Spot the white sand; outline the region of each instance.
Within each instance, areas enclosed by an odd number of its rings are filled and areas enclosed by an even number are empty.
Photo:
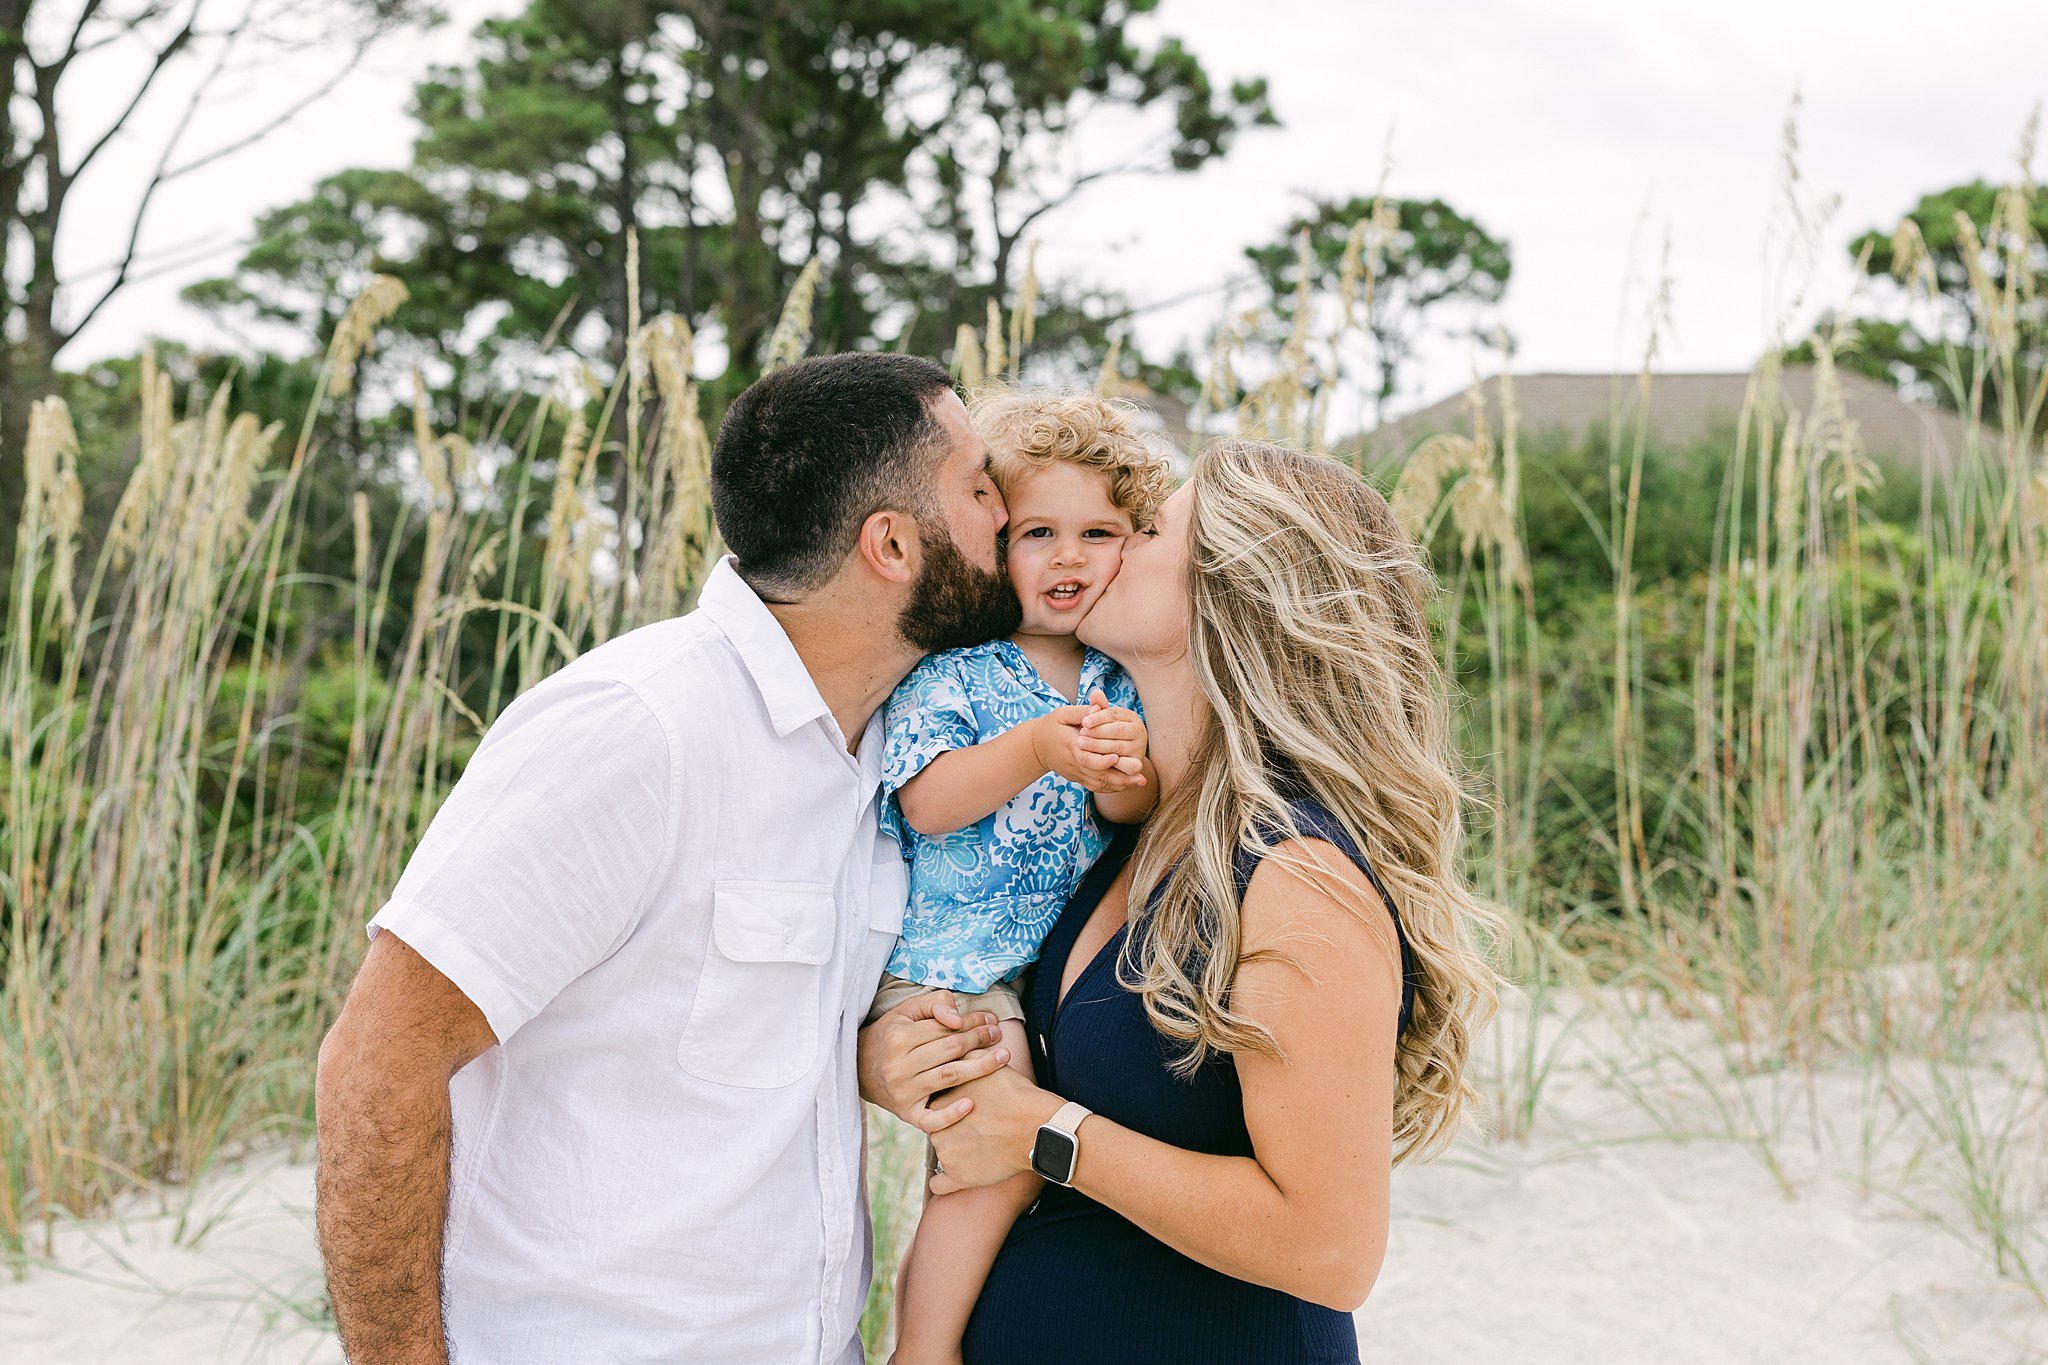
[[[1700,1028],[1665,1022],[1653,1028],[1588,1021],[1568,1038],[1527,1142],[1464,1141],[1438,1163],[1397,1172],[1391,1249],[1371,1302],[1358,1317],[1368,1365],[1581,1365],[1585,1362],[2012,1365],[2048,1361],[2048,1313],[2027,1290],[1993,1270],[1990,1241],[1972,1220],[1953,1145],[1930,1137],[1943,1109],[1927,1103],[1938,1078],[1924,1068],[1781,1073],[1735,1082]],[[10,1365],[174,1365],[338,1361],[322,1319],[311,1220],[311,1168],[280,1151],[209,1179],[194,1196],[175,1193],[124,1210],[119,1218],[59,1228],[55,1257],[18,1283],[0,1280],[0,1362]],[[1975,1066],[1946,1077],[1968,1086],[1984,1150],[1999,1155],[2015,1237],[2048,1279],[2048,1094],[2037,1049],[2019,1025],[1978,1047]],[[1557,1038],[1555,1019],[1540,1026],[1540,1047]],[[1503,1035],[1512,1042],[1527,1025],[1516,1015]],[[1764,1156],[1768,1151],[1793,1193],[1788,1197]]]
[[[341,1354],[327,1323],[312,1220],[312,1167],[280,1149],[216,1175],[191,1191],[173,1190],[133,1200],[108,1219],[56,1226],[54,1255],[16,1283],[0,1271],[0,1365],[205,1365],[340,1362]]]
[[[2001,1160],[2014,1235],[2028,1254],[2036,1281],[2048,1286],[2048,1062],[2023,1019],[1975,1040],[1972,1065],[1940,1072],[1907,1063],[1735,1077],[1703,1024],[1604,1018],[1568,1000],[1538,1025],[1536,1055],[1562,1058],[1543,1085],[1534,1134],[1525,1142],[1463,1142],[1435,1163],[1396,1171],[1389,1252],[1369,1305],[1358,1315],[1363,1359],[1370,1365],[1511,1361],[1527,1365],[1603,1360],[1688,1365],[2048,1362],[2048,1312],[2031,1291],[1994,1271],[1990,1241],[1972,1220],[1954,1144],[1941,1140],[1937,1082],[1967,1096],[1981,1150]],[[1511,1058],[1528,1035],[1528,1013],[1510,1008],[1482,1053],[1482,1069],[1496,1071],[1494,1044],[1505,1040]]]

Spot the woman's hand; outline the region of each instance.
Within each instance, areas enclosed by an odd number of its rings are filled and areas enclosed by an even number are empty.
[[[857,1053],[858,1083],[861,1096],[929,1135],[957,1121],[974,1107],[971,1099],[951,1097],[936,1109],[929,1101],[938,1092],[1004,1068],[1009,1058],[1008,1049],[996,1045],[1001,1035],[995,1016],[982,1011],[962,1016],[949,993],[938,991],[912,997],[860,1031]]]
[[[948,1093],[947,1099],[970,1104],[968,1113],[937,1128],[928,1128],[942,1169],[929,1184],[934,1195],[995,1184],[1030,1170],[1030,1156],[1039,1127],[1050,1120],[1064,1104],[1060,1097],[1034,1085],[1014,1069],[1003,1068]]]

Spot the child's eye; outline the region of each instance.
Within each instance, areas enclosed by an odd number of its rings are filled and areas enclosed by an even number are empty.
[[[1026,538],[1041,538],[1048,537],[1052,534],[1051,528],[1042,526],[1032,528],[1024,533]]]
[[[1100,528],[1092,528],[1084,533],[1085,537],[1100,540],[1104,540],[1112,538],[1119,538],[1111,531]]]

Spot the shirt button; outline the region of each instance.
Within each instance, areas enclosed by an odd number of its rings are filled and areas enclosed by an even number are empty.
[[[785,944],[793,942],[794,936],[794,929],[791,927],[785,927],[782,934],[782,939]]]

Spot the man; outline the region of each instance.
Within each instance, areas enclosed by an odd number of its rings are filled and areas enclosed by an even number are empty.
[[[540,1362],[859,1362],[858,1326],[869,1274],[855,1037],[905,908],[905,865],[877,825],[881,704],[924,653],[1007,634],[1019,608],[995,553],[1005,513],[979,440],[943,369],[910,356],[851,354],[804,361],[769,374],[736,399],[713,448],[713,514],[732,555],[712,573],[695,613],[640,629],[590,652],[517,700],[491,729],[372,924],[366,959],[321,1053],[317,1083],[318,1227],[339,1333],[354,1365]]]

